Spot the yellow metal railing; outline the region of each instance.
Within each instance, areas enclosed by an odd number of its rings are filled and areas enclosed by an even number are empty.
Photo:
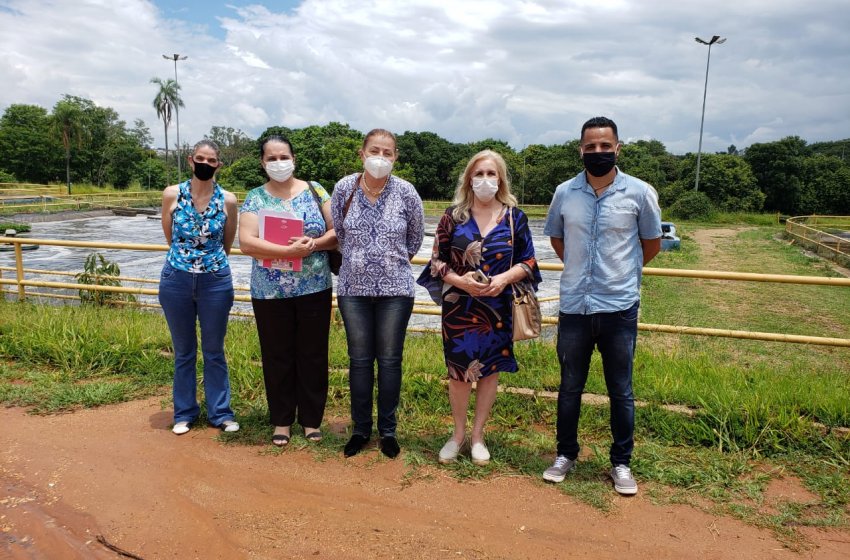
[[[24,268],[22,245],[45,245],[97,249],[116,249],[166,252],[169,248],[165,245],[76,241],[28,238],[0,237],[0,244],[13,244],[15,252],[15,267],[0,267],[0,285],[16,286],[16,291],[2,290],[3,298],[6,293],[17,294],[19,301],[28,296],[46,298],[79,299],[70,295],[26,291],[27,286],[59,289],[101,291],[142,295],[157,295],[159,290],[151,288],[122,286],[118,287],[26,279],[25,273],[36,273],[44,275],[75,276],[71,272]],[[850,347],[850,339],[708,328],[641,323],[637,327],[643,331],[769,341]],[[644,275],[736,281],[746,281],[850,287],[850,278],[833,278],[806,276],[650,268],[644,268]],[[429,315],[441,315],[441,309],[429,301],[415,301],[414,313]],[[145,284],[155,284],[156,280],[118,277],[121,281]],[[542,270],[559,271],[563,269],[563,264],[539,263]],[[543,324],[557,325],[557,317],[543,317]],[[415,256],[413,263],[419,265],[427,264],[427,259]],[[250,295],[235,295],[237,301],[250,302]],[[14,272],[15,278],[3,278],[3,271]],[[237,291],[244,292],[250,289],[246,286],[234,286]],[[233,312],[237,316],[252,316],[249,312]],[[558,297],[547,297],[540,301],[556,301]],[[244,254],[235,248],[231,254],[237,256]],[[131,305],[156,306],[152,304],[138,303],[127,303]]]
[[[850,217],[844,216],[832,216],[813,215],[793,217],[786,220],[786,233],[803,245],[814,249],[819,253],[825,253],[842,265],[850,265],[850,239],[845,238],[823,230],[822,227],[850,231]]]

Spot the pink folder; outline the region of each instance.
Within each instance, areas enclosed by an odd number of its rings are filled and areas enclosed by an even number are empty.
[[[260,238],[279,245],[289,245],[291,237],[302,237],[304,233],[304,221],[291,213],[262,210],[258,213]],[[261,263],[262,267],[298,272],[302,270],[302,260],[299,256],[294,258],[263,259]]]

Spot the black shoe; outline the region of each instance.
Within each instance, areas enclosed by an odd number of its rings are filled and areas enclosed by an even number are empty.
[[[359,453],[362,449],[369,441],[369,437],[357,434],[353,434],[344,447],[344,457],[351,457]]]
[[[381,438],[381,452],[386,456],[390,458],[394,458],[398,456],[400,452],[400,447],[397,440],[395,436],[385,436]]]

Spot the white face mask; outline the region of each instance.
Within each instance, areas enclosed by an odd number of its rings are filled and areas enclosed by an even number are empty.
[[[472,188],[475,195],[481,202],[490,202],[495,196],[498,191],[498,179],[493,179],[481,177],[474,177],[472,180]]]
[[[290,178],[294,170],[294,164],[292,160],[278,160],[265,163],[265,169],[270,178],[276,181],[281,182],[285,181]]]
[[[390,174],[393,167],[393,162],[381,156],[371,156],[365,159],[364,166],[365,170],[373,177],[377,179],[383,178]]]

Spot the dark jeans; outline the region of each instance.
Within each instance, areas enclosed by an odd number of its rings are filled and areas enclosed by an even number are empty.
[[[571,459],[577,458],[580,449],[577,438],[581,399],[587,379],[591,357],[595,345],[600,350],[605,380],[610,400],[610,421],[613,440],[610,450],[610,459],[613,465],[629,465],[634,443],[634,397],[632,387],[633,362],[637,334],[638,302],[631,307],[624,311],[586,315],[561,313],[559,317],[557,350],[561,367],[561,381],[558,400],[557,435],[557,453]]]
[[[346,329],[350,366],[349,377],[353,434],[371,437],[372,425],[373,389],[375,381],[374,364],[377,359],[378,365],[378,403],[377,424],[380,437],[396,435],[396,411],[400,398],[403,348],[407,325],[413,308],[413,298],[400,296],[394,297],[342,296],[337,299]]]
[[[291,298],[269,299],[251,299],[257,325],[262,357],[263,373],[271,423],[276,426],[291,426],[297,418],[300,425],[317,429],[321,424],[327,399],[328,387],[328,343],[331,308],[332,290],[328,289],[320,292]]]
[[[173,343],[175,369],[173,386],[174,422],[192,422],[197,419],[200,411],[196,397],[197,385],[196,361],[197,357],[197,343],[196,324],[200,324],[204,388],[209,423],[217,426],[226,420],[233,420],[234,414],[230,407],[230,390],[227,365],[224,350],[224,343],[230,311],[234,298],[234,293],[230,268],[206,273],[192,273],[179,270],[166,263],[162,270],[159,288],[159,300],[167,321]]]

